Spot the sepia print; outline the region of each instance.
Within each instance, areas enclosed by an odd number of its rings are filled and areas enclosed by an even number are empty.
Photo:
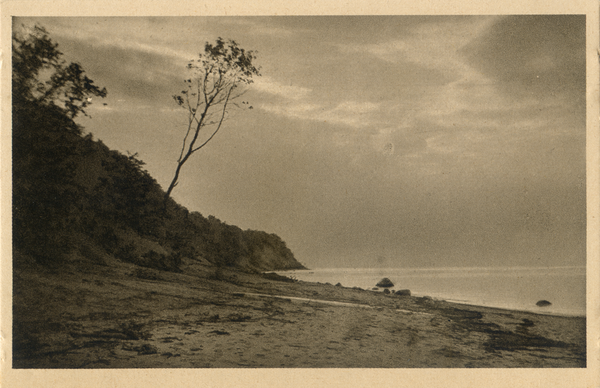
[[[211,377],[210,386],[232,385],[219,379],[225,367],[239,374],[276,368],[273,376],[301,368],[316,377],[330,369],[390,371],[395,374],[469,368],[476,373],[510,367],[518,373],[534,368],[586,377],[596,358],[589,358],[590,280],[590,202],[589,137],[589,22],[598,23],[585,14],[447,14],[212,16],[21,16],[10,16],[11,68],[3,74],[10,76],[11,144],[11,322],[9,358],[12,376],[33,372],[179,370]],[[269,387],[278,377],[255,384]]]

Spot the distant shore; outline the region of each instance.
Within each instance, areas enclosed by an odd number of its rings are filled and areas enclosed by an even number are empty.
[[[586,366],[586,318],[549,315],[451,303],[422,297],[406,297],[325,284],[268,279],[262,276],[230,271],[215,272],[207,267],[190,265],[183,274],[143,269],[123,264],[120,268],[104,267],[85,268],[59,273],[22,272],[16,278],[13,368],[242,368],[441,368],[521,368],[562,367],[577,368]]]

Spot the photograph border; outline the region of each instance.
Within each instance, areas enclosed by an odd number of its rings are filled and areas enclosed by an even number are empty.
[[[508,1],[429,1],[419,5],[415,2],[365,1],[329,1],[320,3],[296,1],[185,1],[179,2],[157,1],[60,1],[3,1],[0,20],[2,49],[1,97],[2,105],[0,150],[1,184],[0,200],[1,212],[1,314],[2,365],[0,385],[10,388],[17,387],[266,387],[276,386],[329,387],[380,387],[384,385],[408,387],[543,387],[600,387],[600,305],[599,301],[600,267],[600,208],[599,63],[599,1],[534,1],[530,0]],[[12,246],[11,223],[11,107],[10,103],[11,67],[10,61],[12,17],[17,16],[199,16],[302,15],[459,15],[464,14],[479,15],[530,14],[585,14],[587,34],[586,46],[587,107],[586,166],[587,186],[587,368],[527,369],[438,369],[430,368],[408,369],[374,369],[352,368],[322,369],[288,368],[284,369],[120,369],[72,370],[12,369]]]

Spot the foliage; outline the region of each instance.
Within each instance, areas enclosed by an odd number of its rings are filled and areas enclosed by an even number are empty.
[[[35,251],[37,257],[53,257],[70,251],[73,245],[70,236],[76,223],[75,214],[82,205],[81,188],[74,179],[78,160],[81,154],[81,129],[72,119],[80,113],[86,114],[84,108],[90,104],[92,96],[105,97],[106,91],[95,86],[78,64],[67,64],[61,60],[62,54],[42,27],[36,26],[27,36],[13,35],[12,67],[13,71],[12,93],[13,109],[13,222],[16,244]]]
[[[180,94],[172,96],[177,104],[186,110],[188,117],[188,123],[173,179],[169,186],[165,195],[165,203],[177,184],[182,167],[191,156],[210,142],[221,128],[231,102],[239,97],[244,93],[236,91],[239,87],[253,82],[252,77],[259,76],[259,69],[254,66],[255,53],[239,47],[235,41],[231,40],[226,41],[219,37],[214,45],[206,42],[204,53],[199,54],[199,58],[190,62],[187,67],[191,76],[184,81],[185,87]],[[206,137],[201,140],[200,133],[205,128],[209,129]]]
[[[13,96],[13,237],[15,265],[29,257],[44,265],[56,265],[74,256],[97,263],[109,257],[156,270],[179,271],[183,260],[204,260],[218,267],[245,268],[251,270],[301,267],[277,236],[255,231],[242,231],[211,216],[207,218],[196,212],[191,212],[171,200],[168,210],[164,208],[164,191],[144,168],[144,162],[135,154],[126,155],[110,149],[90,135],[82,136],[82,129],[72,119],[88,105],[59,105],[59,99],[42,96],[40,90],[51,90],[54,84],[39,81],[40,68],[53,68],[58,75],[63,67],[57,47],[40,27],[30,37],[16,38]],[[265,248],[277,253],[279,262],[261,263]],[[76,83],[65,83],[60,86],[68,97]],[[221,52],[225,46],[207,46],[207,50]],[[49,74],[49,80],[58,79]]]
[[[60,252],[68,253],[72,245],[67,237],[73,233],[75,211],[82,206],[81,189],[75,180],[76,162],[81,149],[73,141],[77,136],[72,134],[79,128],[73,123],[63,119],[52,107],[34,109],[24,106],[13,108],[13,231],[16,244],[33,251],[39,256],[55,256]]]
[[[55,106],[59,108],[71,119],[82,113],[86,115],[85,108],[92,103],[92,96],[105,97],[107,93],[106,89],[95,86],[93,81],[87,77],[79,64],[75,63],[66,64],[61,58],[63,54],[57,49],[58,45],[52,42],[44,28],[36,25],[33,30],[25,36],[15,34],[12,39],[13,45],[12,63],[13,71],[13,101],[25,100],[41,106]]]

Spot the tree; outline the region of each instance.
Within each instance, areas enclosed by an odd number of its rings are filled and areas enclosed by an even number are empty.
[[[204,53],[200,53],[198,59],[190,61],[187,67],[191,74],[190,78],[184,80],[186,87],[181,93],[173,96],[178,105],[186,110],[188,117],[188,123],[174,176],[165,194],[165,205],[171,193],[177,184],[182,167],[192,155],[211,141],[220,129],[231,104],[245,92],[237,89],[253,82],[252,76],[260,76],[259,69],[254,66],[255,52],[241,49],[235,41],[231,40],[226,41],[219,37],[214,45],[207,42],[204,49]],[[200,141],[200,132],[206,128],[206,136]]]
[[[72,119],[80,113],[86,114],[84,109],[90,104],[93,96],[106,97],[106,89],[95,86],[77,63],[68,64],[62,60],[62,54],[43,27],[36,26],[22,34],[14,33],[12,40],[12,120],[13,216],[13,241],[16,247],[36,256],[53,259],[70,250],[72,232],[78,228],[78,213],[84,202],[83,189],[76,179],[77,164],[82,156],[83,142],[81,138],[81,127]]]
[[[95,85],[93,81],[87,77],[79,64],[75,63],[68,64],[61,58],[63,54],[57,49],[58,45],[52,42],[47,31],[42,27],[37,25],[27,35],[21,36],[15,33],[12,40],[13,44],[12,60],[13,76],[13,86],[12,90],[13,106],[26,102],[36,104],[40,106],[50,106],[60,108],[69,118],[73,119],[80,113],[86,115],[85,108],[91,104],[93,96],[104,98],[107,94],[106,88],[101,89]]]

